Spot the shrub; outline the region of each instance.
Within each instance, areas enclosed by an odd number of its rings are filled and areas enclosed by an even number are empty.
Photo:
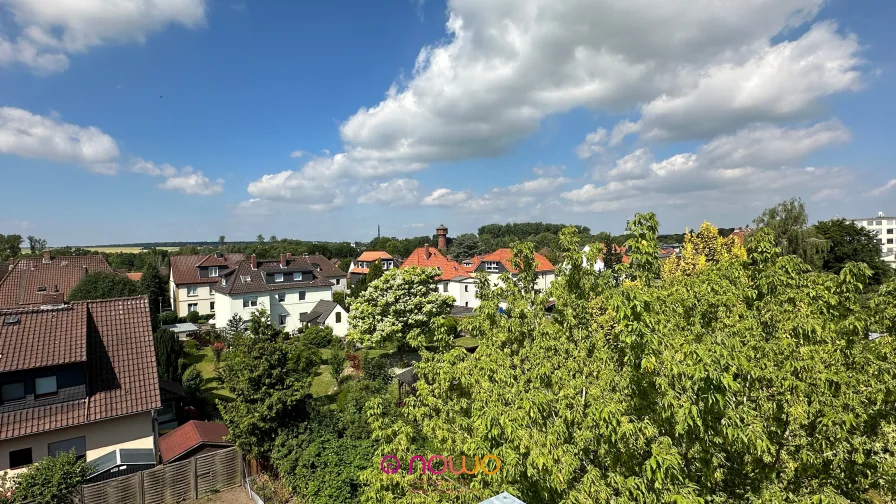
[[[187,322],[194,323],[194,324],[199,323],[200,317],[200,316],[199,312],[194,311],[187,314],[186,318]]]
[[[42,504],[66,504],[70,502],[69,493],[80,485],[84,484],[91,471],[90,466],[82,459],[78,459],[73,449],[69,452],[43,458],[34,464],[26,471],[16,476],[14,497],[17,502],[33,501]]]
[[[187,340],[183,342],[184,351],[187,353],[194,354],[198,351],[199,347],[198,342],[194,340]]]
[[[195,402],[202,397],[202,392],[205,381],[200,372],[195,366],[190,366],[185,372],[183,376],[182,383],[185,395],[191,402]]]
[[[300,336],[301,340],[307,344],[316,348],[326,348],[332,344],[334,336],[331,328],[327,326],[311,326],[304,329]]]
[[[178,323],[178,317],[175,311],[165,311],[160,314],[160,323],[163,325],[169,325]]]
[[[382,357],[365,357],[363,360],[363,378],[381,385],[388,385],[391,381],[393,377],[388,358]]]
[[[345,356],[348,361],[353,369],[359,372],[363,372],[363,363],[361,358],[359,354],[355,353],[351,353],[347,352]]]
[[[215,368],[217,368],[220,362],[221,356],[225,348],[225,344],[222,342],[217,342],[212,345],[212,352],[214,357],[215,363]]]
[[[334,378],[338,380],[343,370],[345,369],[346,361],[345,353],[343,349],[337,345],[331,348],[331,353],[327,360],[327,364],[331,367],[331,372]]]

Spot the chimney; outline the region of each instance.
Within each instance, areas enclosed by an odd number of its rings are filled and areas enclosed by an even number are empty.
[[[280,259],[280,266],[281,268],[285,268],[287,264],[287,255],[285,254],[281,254]]]
[[[291,259],[293,255],[291,252],[287,252],[286,254],[286,258],[289,259]]]
[[[424,253],[426,260],[427,258],[428,261],[431,256],[430,247],[428,243],[427,242],[424,246]]]
[[[224,257],[223,253],[219,251],[217,252],[215,252],[215,257],[220,259]]]
[[[436,228],[436,233],[438,237],[438,244],[437,246],[440,251],[445,252],[447,249],[447,240],[448,228],[443,225],[441,225]]]
[[[83,265],[82,268],[82,276],[84,276],[88,275],[89,271],[87,265]]]
[[[253,270],[257,269],[257,262],[256,255],[254,254],[252,254],[250,258],[251,269]]]
[[[44,250],[42,253],[43,259],[43,263],[46,264],[51,262],[51,254],[50,250]]]
[[[14,269],[15,261],[15,259],[11,257],[8,261],[8,269],[10,270]]]

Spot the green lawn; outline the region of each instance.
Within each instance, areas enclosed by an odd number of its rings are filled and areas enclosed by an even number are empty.
[[[479,345],[479,341],[475,338],[471,337],[462,337],[454,340],[454,345],[462,347],[467,348],[477,347]]]
[[[320,367],[320,374],[313,379],[310,390],[311,394],[315,397],[321,397],[333,393],[337,384],[336,379],[332,376],[331,367],[327,365],[324,365]]]
[[[232,394],[221,386],[217,378],[214,361],[214,356],[210,347],[206,347],[193,354],[188,354],[186,360],[196,367],[200,372],[205,380],[204,393],[211,399],[219,399],[228,400],[233,398]]]

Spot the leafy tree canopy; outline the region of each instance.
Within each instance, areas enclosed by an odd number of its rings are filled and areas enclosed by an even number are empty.
[[[22,236],[15,234],[6,235],[0,234],[0,261],[5,262],[12,258],[18,257],[21,253]]]
[[[136,296],[145,294],[139,283],[134,281],[123,275],[101,271],[87,274],[78,283],[72,290],[69,295],[69,300],[74,301],[108,299],[114,298]]]
[[[746,250],[738,239],[734,237],[722,238],[719,234],[718,229],[707,222],[703,222],[698,233],[686,233],[680,257],[670,257],[663,262],[661,275],[665,279],[678,275],[692,276],[696,274],[708,265],[733,260],[746,260]]]
[[[479,292],[483,303],[465,327],[481,344],[473,355],[460,349],[425,354],[417,367],[418,391],[397,413],[386,412],[387,402],[374,398],[367,405],[379,457],[394,453],[406,464],[413,454],[438,454],[473,457],[493,453],[503,462],[494,475],[395,476],[370,466],[363,474],[365,503],[478,502],[506,490],[529,504],[565,502],[659,503],[664,502],[868,502],[873,491],[887,501],[896,497],[896,409],[896,370],[892,357],[896,348],[896,282],[890,282],[867,298],[862,293],[870,272],[865,265],[847,264],[837,276],[815,272],[796,256],[781,256],[772,229],[758,230],[748,247],[748,262],[735,258],[710,261],[696,273],[650,281],[656,233],[655,217],[639,214],[632,225],[633,265],[622,285],[584,266],[575,230],[562,233],[561,243],[569,268],[561,271],[551,288],[556,305],[551,318],[542,313],[539,294],[525,281]],[[418,491],[448,477],[463,490],[451,495]],[[523,259],[521,276],[533,273],[532,262]],[[869,333],[890,334],[870,341]]]
[[[872,270],[871,285],[880,285],[893,275],[893,269],[882,260],[878,234],[870,230],[843,219],[834,219],[816,223],[812,228],[817,232],[819,236],[830,243],[830,247],[824,255],[821,269],[838,274],[851,262],[861,262],[869,266]]]
[[[824,255],[830,244],[820,236],[815,229],[807,227],[808,223],[808,215],[801,199],[793,198],[764,210],[753,222],[757,228],[768,228],[772,233],[775,245],[783,255],[794,255],[798,257],[811,267],[816,270],[821,268]]]
[[[46,457],[29,466],[28,470],[14,476],[14,502],[33,502],[41,504],[69,504],[71,500],[70,492],[86,482],[91,470],[89,465],[82,459],[78,458],[73,450],[53,456]]]
[[[455,237],[448,249],[448,255],[458,262],[466,260],[486,252],[479,239],[475,234],[469,233],[465,233]]]

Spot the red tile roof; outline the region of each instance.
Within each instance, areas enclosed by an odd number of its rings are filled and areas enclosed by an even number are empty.
[[[217,283],[218,277],[204,278],[199,278],[199,266],[215,266],[224,267],[229,269],[234,267],[237,263],[245,258],[243,254],[239,253],[223,254],[223,258],[216,258],[215,254],[191,255],[186,255],[170,256],[170,262],[171,274],[176,285]],[[218,273],[223,275],[223,270]]]
[[[19,259],[0,281],[0,307],[9,307],[44,304],[46,293],[60,292],[65,298],[85,274],[100,271],[112,272],[113,271],[103,256],[96,255],[86,256],[60,256],[46,262],[41,258]]]
[[[43,317],[52,317],[52,313],[86,313],[86,331],[76,344],[73,337],[69,342],[81,348],[71,348],[66,352],[79,356],[82,351],[86,353],[88,398],[43,407],[20,410],[0,414],[0,440],[148,411],[161,405],[148,302],[145,296],[105,300],[77,302],[66,308],[47,310]],[[53,326],[47,318],[47,327]]]
[[[83,304],[76,304],[53,309],[32,308],[28,309],[0,310],[0,372],[6,372],[86,361],[87,321],[87,306]],[[6,319],[15,320],[15,323],[5,324]]]
[[[225,424],[218,422],[207,422],[194,420],[180,426],[159,438],[159,446],[162,462],[167,463],[176,459],[195,447],[203,443],[232,445],[232,443],[225,442],[224,438],[230,434]]]
[[[143,273],[139,272],[132,272],[130,273],[126,273],[127,277],[132,280],[135,281],[139,281],[142,279]]]
[[[445,257],[436,247],[418,247],[412,252],[400,267],[403,268],[414,266],[421,267],[434,267],[439,269],[441,273],[438,280],[450,280],[458,276],[469,277],[469,273],[458,263]],[[427,258],[427,251],[429,255]]]
[[[364,251],[357,259],[357,261],[373,262],[379,259],[392,259],[392,256],[386,252],[382,251]]]
[[[471,268],[464,268],[468,271],[473,271],[483,262],[501,262],[509,273],[519,273],[513,266],[512,260],[513,254],[511,249],[507,248],[503,248],[486,255],[478,256],[473,258],[473,264]],[[554,271],[555,269],[548,259],[539,253],[535,253],[536,269],[537,272],[550,271]]]

